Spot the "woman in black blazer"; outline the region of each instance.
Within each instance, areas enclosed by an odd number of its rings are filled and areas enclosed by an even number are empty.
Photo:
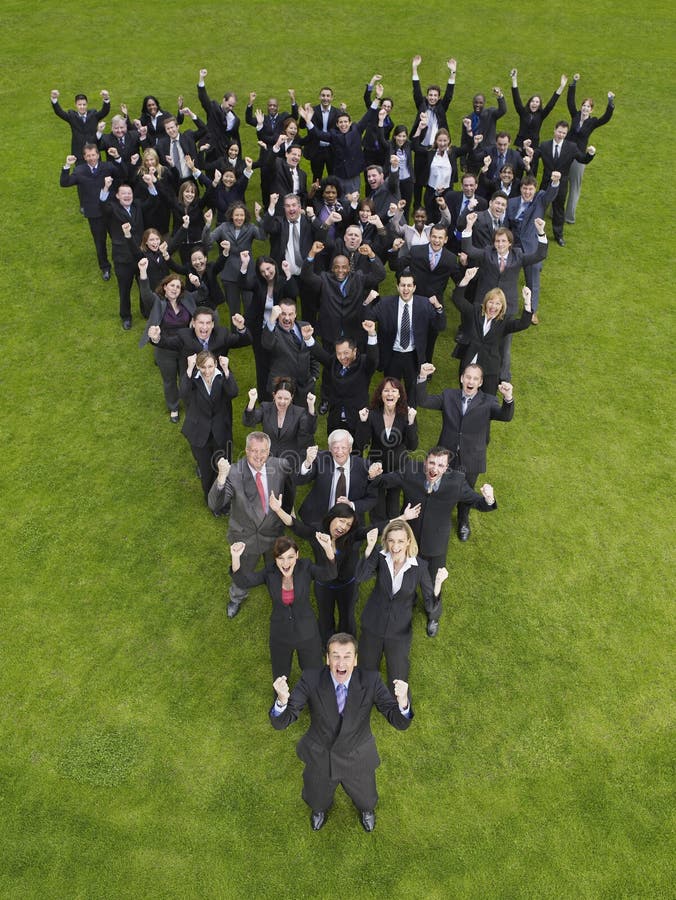
[[[394,678],[408,681],[409,669],[409,653],[412,637],[412,617],[418,591],[420,587],[429,623],[437,623],[441,612],[441,587],[449,572],[443,567],[437,571],[433,586],[429,573],[427,562],[418,556],[418,546],[410,526],[402,519],[396,519],[386,526],[382,535],[382,553],[375,550],[378,534],[377,529],[369,530],[364,557],[357,564],[356,577],[360,583],[376,577],[376,583],[365,605],[361,619],[361,633],[359,643],[359,660],[361,668],[377,671],[384,652],[387,669],[387,683],[391,691]],[[435,628],[430,633],[437,634]]]
[[[521,149],[525,140],[529,140],[534,151],[540,144],[540,133],[543,121],[551,112],[562,94],[568,79],[565,75],[561,75],[560,84],[546,105],[543,106],[542,97],[538,94],[533,95],[523,104],[518,87],[517,76],[517,69],[513,68],[510,73],[512,84],[512,96],[515,110],[519,116],[519,127],[517,136],[514,142],[517,147]]]
[[[300,668],[321,668],[323,664],[321,642],[317,621],[310,600],[310,587],[313,579],[332,580],[337,574],[335,556],[329,535],[316,532],[315,538],[325,554],[321,564],[315,565],[309,559],[300,559],[298,546],[294,540],[285,536],[276,538],[273,548],[274,562],[267,564],[263,570],[255,572],[246,572],[240,568],[241,556],[246,547],[244,541],[231,544],[232,576],[234,583],[243,588],[266,584],[272,603],[270,622],[269,642],[273,679],[290,675],[294,649],[296,651]]]
[[[356,444],[360,453],[369,444],[368,463],[382,463],[384,473],[402,470],[408,458],[408,452],[417,449],[419,440],[416,419],[416,409],[408,407],[405,386],[397,379],[389,376],[380,382],[373,394],[370,406],[359,411],[359,422],[356,433]],[[380,522],[397,517],[401,509],[400,488],[379,488],[378,498],[371,521]]]
[[[507,308],[506,297],[499,287],[489,291],[485,296],[481,306],[469,302],[465,297],[465,288],[479,269],[473,268],[467,271],[453,292],[452,299],[461,314],[462,324],[453,356],[460,359],[460,376],[469,363],[476,363],[482,367],[484,375],[481,390],[492,395],[496,394],[502,360],[503,345],[506,336],[530,327],[532,316],[530,301],[531,295],[530,288],[524,287],[522,291],[523,301],[523,313],[519,319],[505,318]]]
[[[576,106],[575,94],[577,81],[581,78],[576,72],[568,89],[567,96],[567,104],[571,119],[571,124],[567,139],[574,142],[582,153],[586,153],[589,140],[594,130],[610,121],[614,111],[614,92],[608,92],[607,96],[608,102],[604,114],[599,118],[593,116],[594,100],[590,97],[585,98],[579,110]],[[570,167],[568,179],[568,192],[565,213],[565,221],[570,224],[574,224],[577,204],[579,200],[582,179],[586,166],[574,159]]]
[[[243,290],[250,292],[251,300],[245,311],[246,324],[251,333],[256,369],[258,396],[268,400],[270,396],[267,387],[269,368],[269,359],[261,346],[262,331],[274,305],[278,305],[282,299],[296,299],[297,293],[296,279],[291,276],[286,261],[282,262],[281,271],[274,259],[269,256],[262,256],[257,259],[254,267],[249,251],[240,251],[240,285]]]
[[[197,464],[204,494],[206,500],[215,476],[214,456],[224,454],[230,461],[232,457],[232,399],[238,395],[238,388],[233,374],[229,371],[228,358],[224,356],[217,358],[207,350],[190,356],[187,360],[187,371],[181,376],[179,393],[187,408],[182,432],[188,441]]]
[[[404,223],[408,223],[411,201],[412,201],[415,181],[411,142],[408,138],[408,128],[404,125],[397,125],[393,130],[391,140],[388,144],[389,151],[383,168],[386,178],[390,175],[390,156],[397,156],[399,163],[399,186],[401,199],[406,202],[403,208]],[[380,126],[379,131],[381,142],[385,143],[386,139],[384,131]]]
[[[227,241],[227,255],[220,276],[231,315],[239,313],[241,299],[244,299],[244,309],[248,306],[251,296],[248,292],[241,298],[240,274],[241,262],[240,253],[245,250],[250,253],[254,240],[264,241],[267,236],[260,225],[251,223],[251,216],[245,202],[237,201],[230,205],[225,215],[225,221],[217,226],[214,231],[210,231],[212,216],[205,212],[205,224],[201,238],[204,249],[207,254],[214,242],[221,246],[223,241]]]
[[[307,447],[312,443],[317,425],[315,410],[316,397],[312,394],[307,394],[307,413],[302,407],[294,405],[295,384],[291,378],[280,376],[273,383],[272,402],[264,401],[257,407],[258,390],[254,387],[248,391],[249,401],[242,414],[242,423],[249,428],[259,427],[271,438],[270,452],[272,456],[284,458],[291,463],[294,472],[298,472],[305,457]]]

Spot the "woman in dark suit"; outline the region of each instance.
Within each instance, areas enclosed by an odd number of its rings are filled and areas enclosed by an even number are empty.
[[[258,427],[270,437],[271,443],[270,451],[272,456],[284,458],[291,463],[294,472],[298,472],[304,459],[307,448],[312,442],[317,426],[317,418],[315,412],[316,397],[312,394],[307,394],[307,413],[302,407],[292,404],[296,386],[292,379],[280,375],[274,382],[272,394],[272,402],[264,401],[256,408],[258,393],[256,387],[248,391],[249,401],[242,414],[242,423],[249,428]]]
[[[325,556],[320,565],[312,564],[310,560],[300,558],[298,546],[294,540],[285,536],[277,537],[273,547],[274,561],[258,572],[246,572],[240,568],[240,559],[247,545],[243,542],[231,544],[232,579],[239,587],[248,588],[263,584],[267,587],[272,603],[270,622],[269,642],[273,679],[283,676],[290,676],[293,654],[296,650],[300,668],[321,668],[323,664],[321,642],[317,621],[310,600],[310,587],[313,579],[332,580],[337,574],[334,552],[329,535],[317,532],[314,537],[323,550]]]
[[[150,267],[148,258],[144,256],[138,261],[140,293],[142,309],[148,309],[148,320],[146,328],[139,342],[139,348],[146,345],[150,337],[150,329],[161,328],[163,335],[172,335],[189,326],[196,309],[206,298],[207,294],[206,288],[198,282],[196,289],[190,292],[185,292],[183,280],[176,275],[169,274],[162,279],[153,293],[147,273]],[[170,414],[170,421],[175,424],[179,422],[179,402],[178,379],[180,375],[180,351],[154,345],[154,357],[162,377],[165,400]]]
[[[614,102],[615,94],[609,91],[607,95],[608,102],[604,114],[599,118],[592,115],[594,104],[593,98],[588,97],[583,100],[581,107],[577,110],[575,97],[576,85],[581,75],[576,73],[568,89],[567,96],[568,109],[571,116],[571,124],[567,139],[574,142],[582,153],[586,153],[589,140],[594,130],[610,121],[614,111]],[[586,166],[574,159],[570,167],[568,179],[568,193],[565,211],[565,221],[570,224],[574,224],[576,209],[580,194],[582,177],[584,173]]]
[[[414,187],[414,165],[412,157],[412,146],[408,136],[408,128],[404,125],[397,125],[393,130],[391,139],[388,144],[389,151],[386,158],[384,169],[385,176],[388,177],[390,173],[390,156],[397,156],[399,163],[399,186],[401,199],[405,202],[402,208],[404,221],[407,224]],[[385,143],[385,136],[383,128],[379,128],[380,140]]]
[[[542,98],[539,94],[531,95],[524,106],[520,94],[517,79],[517,69],[513,68],[510,73],[512,84],[512,96],[515,110],[519,116],[519,129],[514,144],[521,149],[524,141],[529,140],[534,151],[540,144],[540,133],[543,121],[551,112],[562,94],[568,79],[565,75],[561,76],[560,84],[546,105],[543,107]]]
[[[465,288],[479,269],[474,268],[468,270],[453,292],[452,299],[461,314],[462,320],[460,332],[462,339],[458,338],[453,355],[460,360],[460,376],[469,363],[476,363],[482,367],[484,375],[481,390],[492,395],[496,394],[502,360],[503,343],[506,336],[530,327],[532,316],[530,301],[531,295],[530,288],[524,287],[522,291],[523,301],[523,313],[519,319],[506,318],[507,305],[505,295],[499,287],[486,293],[481,307],[465,299]]]
[[[232,455],[232,399],[238,395],[238,387],[229,367],[228,357],[220,356],[217,363],[216,357],[207,350],[188,357],[186,372],[181,376],[179,393],[186,406],[186,413],[182,432],[188,441],[197,464],[206,501],[215,476],[213,461],[214,455],[219,451],[231,461]]]
[[[381,381],[374,391],[369,409],[365,408],[359,411],[359,421],[356,434],[356,444],[360,452],[369,444],[368,463],[382,463],[384,473],[402,470],[408,458],[408,452],[418,448],[418,432],[416,420],[416,409],[408,407],[405,386],[397,379],[389,377]],[[379,522],[397,517],[401,509],[400,488],[387,489],[383,487],[379,491],[377,503],[371,520]]]
[[[267,389],[269,362],[267,354],[262,350],[261,341],[262,330],[270,316],[273,306],[279,304],[282,299],[295,299],[297,295],[296,279],[291,276],[286,260],[282,263],[281,272],[272,256],[261,256],[256,260],[255,267],[251,263],[251,254],[247,251],[240,251],[240,286],[251,294],[251,300],[245,312],[246,324],[251,333],[256,368],[258,396],[270,400],[270,395]]]
[[[408,681],[409,667],[409,654],[412,637],[412,619],[418,588],[420,588],[429,621],[437,621],[441,613],[441,587],[449,572],[444,568],[438,569],[433,586],[427,564],[418,554],[417,543],[409,525],[402,519],[395,519],[386,526],[382,535],[383,552],[375,552],[378,535],[377,529],[369,530],[364,557],[359,561],[356,572],[357,581],[361,583],[375,577],[376,582],[362,613],[359,647],[359,661],[362,668],[377,671],[384,652],[387,670],[387,683],[392,691],[393,679]]]

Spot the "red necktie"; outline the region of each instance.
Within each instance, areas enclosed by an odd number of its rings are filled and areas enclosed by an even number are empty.
[[[505,268],[505,259],[504,257],[500,257],[500,261],[499,265],[500,269],[500,273],[503,273]]]
[[[260,472],[257,472],[255,478],[256,484],[262,507],[264,513],[267,513],[266,499],[262,481],[262,477]]]

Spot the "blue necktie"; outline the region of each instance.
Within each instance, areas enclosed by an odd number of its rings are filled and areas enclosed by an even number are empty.
[[[347,688],[345,684],[340,683],[336,685],[336,694],[337,704],[339,715],[343,715],[344,710],[346,702],[347,694]]]

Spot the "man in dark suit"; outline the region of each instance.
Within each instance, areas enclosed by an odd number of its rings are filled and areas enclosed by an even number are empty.
[[[207,117],[206,124],[210,146],[209,155],[211,159],[227,155],[227,149],[231,143],[236,143],[241,151],[241,141],[239,132],[240,120],[234,110],[237,100],[236,95],[232,92],[226,92],[220,104],[210,98],[206,90],[205,81],[208,71],[204,68],[199,71],[198,92],[198,97]]]
[[[380,217],[382,221],[386,222],[390,205],[400,201],[399,178],[399,162],[397,156],[392,156],[389,175],[386,177],[382,166],[374,164],[369,165],[364,172],[370,190],[368,196],[374,205],[376,215]]]
[[[113,180],[111,176],[106,176],[99,197],[102,210],[112,242],[112,254],[119,295],[119,312],[123,329],[127,331],[131,329],[132,322],[131,303],[131,289],[138,272],[137,263],[132,250],[133,243],[140,246],[144,230],[144,209],[150,210],[157,201],[157,192],[148,175],[148,198],[142,204],[135,200],[132,188],[126,184],[120,184],[113,199],[108,198]]]
[[[563,236],[566,200],[568,189],[568,177],[572,163],[576,161],[584,165],[589,164],[594,158],[596,151],[593,146],[588,146],[586,153],[580,150],[575,142],[567,139],[569,125],[562,120],[556,123],[553,140],[543,141],[535,151],[533,158],[533,165],[537,160],[542,159],[544,169],[540,189],[545,190],[554,179],[554,172],[560,173],[559,189],[552,203],[552,227],[555,240],[561,246],[565,246],[565,241]]]
[[[308,525],[318,528],[326,513],[338,502],[346,502],[363,518],[364,514],[375,506],[378,495],[369,478],[369,466],[363,458],[352,454],[353,437],[346,429],[336,429],[328,435],[328,451],[318,452],[317,445],[309,447],[299,473],[295,478],[297,484],[313,483],[312,490],[308,493],[299,510],[300,518]]]
[[[333,175],[333,156],[330,143],[326,141],[311,141],[304,145],[303,155],[310,160],[313,182],[321,179],[325,166],[328,175]],[[323,87],[320,91],[320,103],[314,106],[311,118],[311,122],[314,128],[326,132],[335,128],[338,115],[340,110],[332,105],[333,91],[330,87]],[[306,122],[301,118],[299,122],[299,128],[306,128]]]
[[[410,506],[409,514],[401,516],[407,519],[414,533],[419,549],[419,555],[428,562],[430,577],[434,581],[437,570],[445,566],[452,523],[452,511],[455,504],[464,503],[483,512],[497,510],[492,485],[483,484],[480,493],[473,491],[462,472],[449,469],[452,453],[448,448],[437,446],[428,450],[423,466],[417,461],[410,460],[404,470],[390,473],[375,478],[375,483],[380,486],[401,488],[403,493],[403,510]],[[438,632],[438,621],[432,620],[428,622],[428,635],[433,636]]]
[[[475,136],[482,135],[482,140],[474,147],[483,149],[484,154],[496,144],[496,126],[497,120],[506,114],[507,108],[503,90],[499,87],[494,87],[493,91],[498,101],[498,107],[485,107],[485,95],[478,93],[473,98],[473,110],[468,116],[464,118],[462,124],[466,135],[462,140],[472,144]]]
[[[179,126],[176,118],[168,115],[163,121],[166,134],[158,139],[156,148],[162,165],[168,165],[175,174],[179,182],[192,177],[192,171],[186,160],[188,156],[195,162],[197,158],[196,131],[187,131],[179,132]]]
[[[380,367],[386,376],[391,376],[404,381],[409,406],[415,407],[417,378],[420,367],[428,358],[428,342],[430,329],[438,334],[446,328],[446,315],[442,304],[436,296],[427,298],[416,293],[416,282],[410,270],[405,268],[398,276],[398,295],[384,297],[376,302],[365,306],[362,315],[365,322],[373,321],[378,323],[378,343],[380,347]]]
[[[123,171],[120,159],[116,163],[101,162],[99,153],[95,144],[86,144],[82,151],[85,162],[76,166],[76,157],[73,153],[67,157],[60,176],[60,187],[77,186],[83,213],[88,222],[92,236],[102,277],[107,282],[110,278],[110,264],[107,252],[107,241],[108,231],[99,200],[107,175],[119,182]],[[70,168],[75,165],[73,172]]]
[[[258,130],[258,140],[274,143],[281,133],[282,125],[288,118],[298,119],[298,108],[294,90],[290,88],[288,92],[291,100],[291,112],[284,111],[280,112],[277,98],[269,98],[267,105],[267,111],[263,118],[262,127],[260,127],[254,112],[254,105],[257,95],[255,91],[249,92],[249,100],[245,112],[245,122]]]
[[[291,194],[298,196],[302,209],[307,205],[307,174],[300,166],[302,151],[301,146],[293,144],[287,150],[283,159],[279,157],[279,149],[284,138],[280,136],[269,157],[269,161],[263,169],[271,175],[271,184],[270,193],[275,193],[283,198]],[[275,211],[277,215],[281,215],[284,208],[281,198]]]
[[[490,437],[490,421],[511,421],[514,414],[513,389],[509,382],[500,382],[498,389],[503,398],[502,404],[493,396],[480,391],[483,380],[483,370],[476,364],[467,365],[460,378],[461,389],[445,388],[440,395],[427,396],[427,377],[434,373],[436,367],[425,363],[421,368],[418,387],[418,401],[423,408],[440,410],[442,414],[442,426],[438,444],[451,450],[452,454],[451,469],[463,473],[468,484],[473,489],[480,474],[486,471],[486,452]],[[458,536],[461,541],[467,541],[470,535],[469,516],[470,504],[458,503]]]
[[[114,115],[111,121],[111,134],[103,134],[99,141],[99,149],[106,152],[108,161],[116,161],[121,159],[126,165],[130,165],[131,157],[142,152],[141,139],[139,132],[135,129],[128,130],[127,119],[122,115]]]
[[[203,350],[209,351],[218,359],[222,356],[227,356],[230,350],[252,344],[251,335],[241,314],[233,315],[231,321],[235,334],[225,326],[215,326],[214,312],[209,306],[197,306],[189,327],[179,329],[173,334],[163,335],[159,326],[149,326],[148,337],[152,343],[165,349],[174,350],[181,354],[181,367],[185,368],[187,358]]]
[[[553,171],[550,183],[545,191],[536,191],[536,177],[529,175],[524,177],[520,186],[520,196],[508,200],[507,211],[508,225],[514,236],[515,245],[528,254],[535,252],[538,242],[538,233],[535,220],[544,219],[546,209],[556,196],[559,190],[561,174]],[[531,307],[533,311],[532,324],[537,325],[538,321],[536,313],[538,309],[541,271],[544,263],[541,261],[524,266],[526,284],[531,290]]]
[[[480,170],[489,158],[488,170],[484,173],[487,179],[492,180],[498,179],[501,169],[506,165],[511,165],[515,178],[520,178],[525,168],[524,159],[519,151],[510,147],[511,137],[508,132],[502,131],[496,135],[496,144],[489,149],[474,148],[470,155],[469,166],[474,172]]]
[[[467,226],[467,216],[473,212],[477,215],[474,223],[472,236],[474,246],[478,248],[492,246],[494,241],[494,235],[498,228],[503,227],[507,224],[506,219],[507,199],[503,193],[499,191],[493,194],[488,204],[488,208],[482,211],[466,209],[459,217],[457,221],[457,227],[461,234]]]
[[[414,208],[421,204],[423,186],[426,182],[429,163],[429,148],[433,146],[439,128],[448,129],[446,113],[453,98],[457,65],[455,59],[446,60],[449,71],[449,77],[442,98],[440,85],[433,84],[428,87],[424,98],[421,89],[418,68],[422,61],[421,55],[416,55],[412,61],[412,79],[413,101],[418,111],[409,134],[414,135],[418,129],[421,114],[425,113],[427,117],[427,128],[422,141],[423,151],[414,155]]]
[[[284,297],[278,305],[273,306],[268,322],[262,329],[261,348],[268,356],[267,362],[269,369],[267,389],[271,394],[274,381],[279,376],[291,377],[296,382],[296,392],[294,396],[294,404],[305,407],[308,392],[315,393],[315,383],[320,371],[320,363],[313,358],[303,340],[301,329],[306,322],[296,320],[296,301]]]
[[[108,90],[101,90],[100,94],[103,100],[101,110],[89,110],[87,96],[82,93],[75,96],[76,109],[64,111],[59,103],[59,90],[52,90],[50,96],[53,110],[56,115],[68,123],[71,129],[71,155],[75,156],[78,164],[83,162],[83,150],[85,143],[97,144],[97,131],[99,121],[107,116],[110,110],[110,99]]]
[[[458,227],[458,222],[461,215],[471,211],[481,212],[488,207],[488,202],[477,194],[478,183],[476,175],[468,172],[463,175],[461,181],[461,190],[457,191],[448,190],[444,196],[451,222],[449,229],[449,249],[456,254],[460,249],[461,231]]]
[[[241,567],[246,571],[254,571],[261,554],[267,563],[272,561],[272,548],[276,539],[284,533],[284,523],[269,506],[270,494],[292,496],[290,483],[291,465],[286,460],[270,457],[270,438],[264,432],[250,432],[246,439],[246,458],[232,465],[224,457],[218,460],[218,473],[208,495],[208,505],[215,515],[229,514],[228,542],[232,544],[240,541],[246,543],[246,549],[241,558]],[[248,593],[246,589],[230,583],[227,613],[229,619],[235,617]]]
[[[270,239],[270,254],[280,268],[284,261],[288,262],[289,274],[293,276],[301,298],[303,315],[309,323],[315,325],[317,313],[314,292],[303,285],[298,278],[304,261],[308,255],[314,239],[314,229],[307,216],[303,214],[299,196],[290,193],[283,197],[283,214],[277,214],[277,206],[280,198],[278,194],[272,193],[269,199],[269,205],[261,223],[264,230]]]
[[[305,763],[302,797],[311,810],[311,828],[316,831],[323,827],[337,787],[340,783],[359,812],[362,826],[368,833],[375,829],[375,808],[378,797],[374,772],[380,762],[370,724],[371,709],[375,706],[393,727],[403,731],[408,728],[413,717],[408,694],[408,684],[401,680],[394,680],[394,698],[377,672],[364,671],[357,666],[357,641],[350,635],[338,632],[329,639],[327,647],[327,666],[322,669],[305,669],[296,687],[290,692],[286,676],[280,676],[273,684],[277,697],[270,711],[270,720],[275,729],[282,730],[296,721],[305,706],[310,705],[311,726],[297,746],[297,755]]]

